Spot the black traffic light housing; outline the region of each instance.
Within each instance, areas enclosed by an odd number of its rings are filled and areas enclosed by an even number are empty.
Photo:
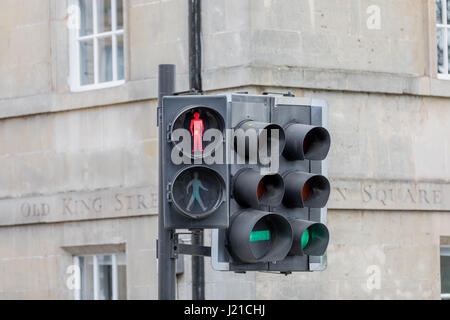
[[[324,100],[264,95],[229,94],[213,96],[168,96],[163,98],[159,121],[162,138],[162,185],[166,198],[163,205],[164,225],[165,229],[213,229],[211,250],[213,269],[237,271],[272,271],[283,272],[323,270],[326,265],[326,249],[330,238],[326,223],[326,205],[330,192],[330,184],[327,178],[326,158],[330,147],[330,136],[327,130],[327,106]]]
[[[177,229],[227,228],[229,224],[228,192],[229,178],[229,173],[223,149],[227,126],[229,122],[229,110],[226,96],[189,96],[167,96],[163,98],[160,120],[160,129],[164,140],[162,144],[162,185],[167,198],[163,205],[164,225],[165,229]]]
[[[228,149],[230,153],[227,158],[231,160],[230,169],[230,227],[226,230],[213,230],[212,239],[212,264],[214,269],[240,272],[251,271],[274,271],[283,272],[324,270],[326,266],[326,250],[329,239],[329,234],[326,224],[326,205],[330,192],[330,185],[327,177],[327,164],[326,159],[330,146],[330,136],[327,129],[327,104],[324,100],[266,95],[258,96],[242,94],[229,94],[228,99],[231,113],[229,127],[235,130],[235,134],[227,139],[235,145]],[[255,157],[251,152],[265,147],[264,140],[268,147],[264,150],[271,160],[269,164],[259,154]],[[274,141],[271,131],[276,132],[278,150],[277,154],[267,153]],[[244,134],[250,129],[256,129],[256,137]],[[272,166],[275,158],[278,162],[278,166]]]

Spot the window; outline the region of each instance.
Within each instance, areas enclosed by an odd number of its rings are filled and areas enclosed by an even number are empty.
[[[75,300],[126,300],[126,265],[124,253],[115,253],[113,254],[89,255],[84,255],[74,256],[74,264],[79,267],[80,273],[80,289],[75,291]]]
[[[441,299],[450,300],[450,245],[444,245],[446,246],[441,246],[440,251],[440,262],[441,282]]]
[[[444,79],[450,79],[450,15],[450,0],[436,0],[436,10],[437,32],[437,67],[438,77]]]
[[[114,86],[124,83],[124,23],[123,0],[70,0],[69,13],[75,16],[75,23],[73,28],[69,23],[70,33],[70,79],[72,91],[78,91],[102,88]]]

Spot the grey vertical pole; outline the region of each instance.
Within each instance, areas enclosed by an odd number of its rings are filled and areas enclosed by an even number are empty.
[[[205,281],[204,262],[204,258],[201,256],[192,256],[192,300],[205,300]],[[201,246],[204,244],[203,237],[203,230],[192,230],[192,237],[191,239],[192,245]]]
[[[189,75],[190,89],[194,89],[198,91],[198,92],[202,92],[201,64],[201,0],[188,0],[189,12],[188,11],[189,34]]]
[[[157,249],[158,263],[158,296],[160,300],[175,300],[175,292],[176,270],[175,260],[171,256],[171,249],[172,239],[174,235],[174,231],[165,229],[164,224],[163,210],[164,192],[162,185],[162,165],[163,161],[162,148],[163,139],[165,138],[163,125],[160,122],[160,117],[162,110],[162,97],[172,95],[175,91],[175,65],[169,64],[159,65],[158,92],[158,110],[157,114],[159,126],[159,189],[158,224],[158,245]]]

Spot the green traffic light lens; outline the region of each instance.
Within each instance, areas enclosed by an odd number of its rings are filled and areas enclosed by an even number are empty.
[[[250,242],[271,240],[270,239],[270,231],[268,230],[263,230],[259,231],[252,231],[250,235]]]
[[[301,240],[301,246],[303,250],[307,245],[310,239],[310,236],[309,231],[307,228],[303,233]]]

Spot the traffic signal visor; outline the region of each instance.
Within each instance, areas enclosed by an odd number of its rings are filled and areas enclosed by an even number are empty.
[[[299,171],[291,171],[284,175],[285,191],[283,202],[287,207],[297,207],[322,208],[326,206],[330,193],[330,184],[327,178],[323,176]]]
[[[285,129],[286,141],[283,154],[288,160],[324,160],[329,152],[331,139],[329,133],[325,128],[314,126],[295,123],[290,123]]]
[[[278,261],[284,259],[287,255],[292,246],[293,234],[291,225],[286,218],[278,214],[251,209],[241,212],[234,218],[229,229],[230,251],[236,260],[245,263],[270,262]]]
[[[327,248],[329,240],[329,233],[328,228],[324,224],[316,222],[303,220],[299,219],[295,219],[290,221],[293,231],[293,241],[291,249],[289,253],[291,255],[305,255],[320,256],[324,254]]]

